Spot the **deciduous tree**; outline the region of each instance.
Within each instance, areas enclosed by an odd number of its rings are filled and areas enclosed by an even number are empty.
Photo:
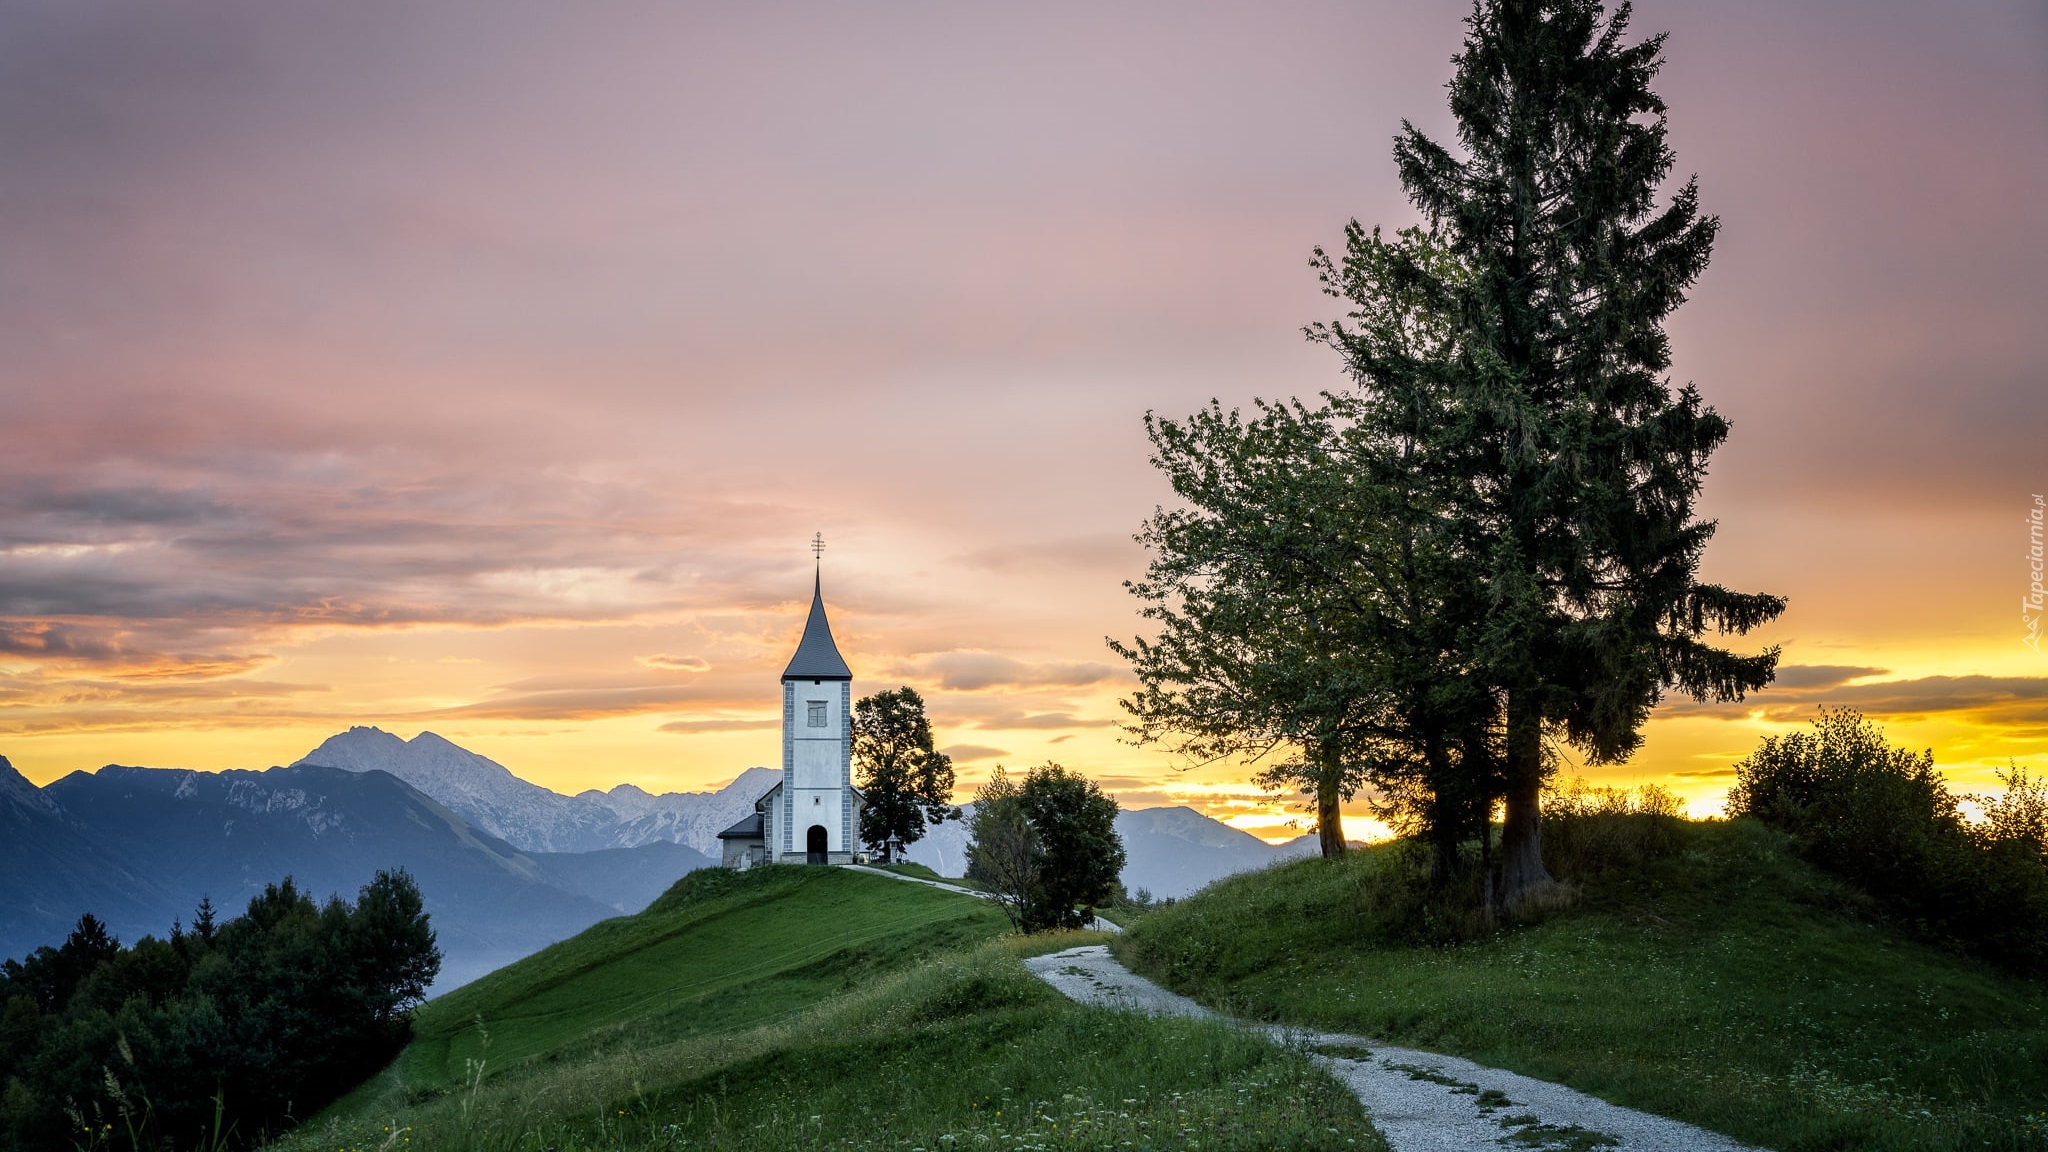
[[[1018,788],[998,764],[989,780],[977,790],[970,827],[972,838],[967,854],[967,877],[983,885],[1019,931],[1038,918],[1032,902],[1039,892],[1039,878],[1043,860],[1042,848],[1018,795]]]
[[[1483,610],[1467,548],[1460,548],[1431,476],[1437,465],[1425,385],[1380,369],[1381,391],[1325,395],[1321,404],[1259,403],[1250,415],[1213,405],[1181,421],[1147,417],[1156,463],[1184,504],[1156,512],[1139,537],[1154,553],[1144,580],[1129,584],[1157,633],[1110,646],[1131,662],[1141,687],[1124,702],[1138,743],[1163,742],[1194,765],[1231,757],[1265,763],[1257,782],[1312,799],[1324,856],[1344,852],[1339,806],[1369,782],[1380,813],[1429,836],[1446,863],[1461,839],[1482,830],[1490,779],[1492,698],[1470,675],[1468,650]],[[1387,312],[1400,306],[1376,299],[1360,305]]]
[[[1095,908],[1111,900],[1128,857],[1115,827],[1118,805],[1091,780],[1050,761],[1029,771],[1016,794],[1039,846],[1041,861],[1026,931],[1083,927],[1092,917]]]
[[[968,876],[984,885],[1022,932],[1085,926],[1095,909],[1111,901],[1127,857],[1114,823],[1118,805],[1091,780],[1052,762],[1030,770],[1021,783],[1010,780],[1000,766],[977,793],[972,824],[974,839],[968,850]]]
[[[950,758],[934,749],[934,739],[921,696],[909,686],[864,697],[855,704],[852,730],[857,779],[864,796],[859,832],[863,842],[890,852],[892,840],[906,846],[922,838],[928,825],[959,818],[959,810],[949,803],[956,777]]]

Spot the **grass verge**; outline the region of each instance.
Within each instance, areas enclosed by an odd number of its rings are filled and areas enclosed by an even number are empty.
[[[281,1143],[285,1152],[408,1147],[496,1152],[587,1149],[1038,1149],[1157,1148],[1373,1150],[1385,1147],[1350,1094],[1300,1055],[1223,1025],[1125,1016],[1068,1003],[1021,967],[1020,957],[1100,936],[1009,937],[987,902],[839,870],[787,868],[685,881],[644,914],[611,922],[430,1005],[414,1047],[389,1071]],[[689,976],[705,987],[692,1001],[657,999],[657,980]],[[834,932],[867,924],[866,942],[835,943]],[[776,1007],[766,1018],[730,1004]],[[777,965],[747,962],[764,954],[785,956]],[[816,955],[796,945],[814,936]]]
[[[923,880],[936,881],[960,887],[978,890],[986,890],[985,885],[971,878],[942,876],[930,867],[922,864],[904,862],[890,865],[870,865],[878,870]]]
[[[1453,945],[1403,943],[1389,930],[1382,906],[1412,899],[1413,863],[1397,848],[1374,849],[1332,862],[1309,860],[1228,880],[1188,900],[1145,916],[1112,946],[1124,963],[1166,985],[1237,1014],[1346,1031],[1473,1058],[1782,1150],[2048,1149],[2048,990],[1910,939],[1873,917],[1867,901],[1792,857],[1783,838],[1751,822],[1672,823],[1669,850],[1630,868],[1584,873],[1576,902],[1542,921]]]

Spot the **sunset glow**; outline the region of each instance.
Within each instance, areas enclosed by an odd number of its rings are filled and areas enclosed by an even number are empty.
[[[819,531],[824,591],[857,694],[915,685],[968,792],[994,768],[1057,760],[1097,778],[1129,808],[1183,803],[1274,841],[1308,823],[1233,763],[1191,768],[1123,740],[1118,699],[1134,682],[1103,641],[1140,627],[1122,582],[1143,571],[1133,531],[1169,493],[1149,467],[1141,417],[1343,386],[1336,361],[1299,332],[1333,311],[1306,264],[1348,221],[1412,224],[1388,151],[1402,118],[1449,138],[1443,89],[1461,33],[1455,6],[1386,3],[1200,8],[597,5],[512,12],[495,5],[223,6],[210,18],[64,4],[15,13],[0,48],[0,222],[9,236],[0,374],[0,751],[36,783],[110,763],[212,769],[287,764],[351,723],[440,734],[550,788],[708,789],[777,756],[778,674],[801,632]],[[2048,180],[2048,16],[2039,5],[1682,4],[1640,4],[1635,29],[1671,32],[1662,80],[1678,162],[1723,224],[1715,259],[1672,327],[1677,367],[1734,426],[1707,485],[1703,511],[1721,522],[1703,577],[1791,599],[1782,619],[1738,646],[1783,645],[1781,683],[1737,706],[1667,702],[1632,763],[1577,770],[1599,783],[1663,782],[1701,815],[1718,811],[1737,757],[1832,705],[1856,706],[1975,791],[2011,761],[2048,771],[2048,656],[2023,641],[2028,509],[2048,487],[2048,243],[2037,201]],[[1356,804],[1350,834],[1384,836]]]

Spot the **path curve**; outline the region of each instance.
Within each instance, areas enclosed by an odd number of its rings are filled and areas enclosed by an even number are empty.
[[[1500,1147],[1539,1149],[1612,1148],[1629,1152],[1757,1152],[1748,1146],[1692,1125],[1618,1106],[1563,1086],[1480,1065],[1465,1059],[1390,1046],[1351,1035],[1279,1026],[1248,1025],[1285,1045],[1302,1050],[1351,1088],[1395,1152],[1457,1152]],[[1103,945],[1090,945],[1025,959],[1027,967],[1061,993],[1082,1003],[1152,1014],[1228,1020],[1192,1000],[1169,991],[1126,970]]]

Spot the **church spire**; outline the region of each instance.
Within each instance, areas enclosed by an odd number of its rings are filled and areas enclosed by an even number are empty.
[[[814,576],[814,598],[800,643],[782,678],[786,680],[852,680],[851,672],[838,650],[830,629],[822,599],[821,572]]]

